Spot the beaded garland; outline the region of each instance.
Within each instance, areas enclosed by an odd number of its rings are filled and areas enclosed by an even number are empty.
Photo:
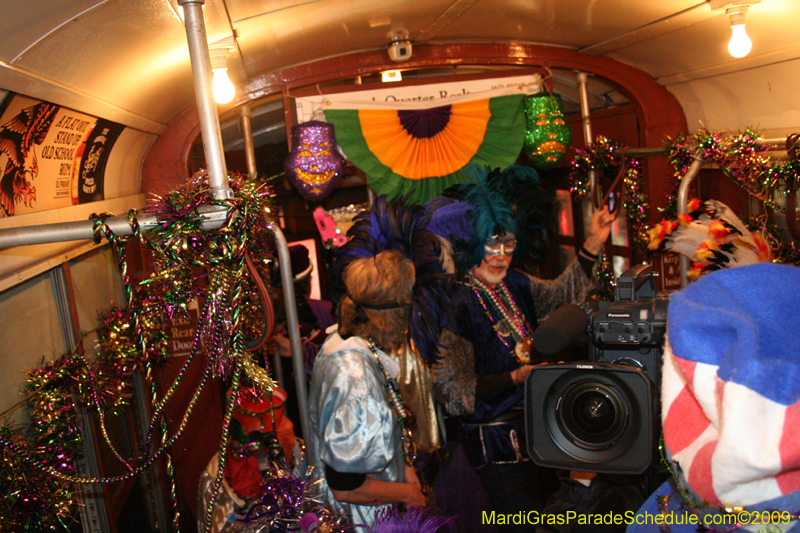
[[[417,455],[416,445],[410,430],[415,424],[414,414],[403,404],[402,398],[397,380],[389,377],[378,355],[374,341],[371,339],[365,339],[368,347],[375,357],[377,364],[384,378],[384,387],[387,393],[390,405],[395,412],[397,420],[401,430],[401,438],[404,461],[409,466],[413,466],[415,460]]]
[[[471,286],[500,340],[521,363],[526,364],[530,362],[530,350],[532,341],[530,335],[530,328],[503,281],[497,283],[497,290],[493,289],[469,272],[467,277]],[[516,343],[513,349],[506,338],[510,333]],[[495,319],[494,315],[487,304],[486,299],[490,302],[492,308],[499,317],[499,321]]]
[[[728,527],[722,530],[710,527],[699,521],[698,530],[709,533],[728,533],[745,527],[749,524],[756,524],[750,518],[753,514],[762,515],[758,512],[749,512],[742,506],[717,506],[705,501],[697,502],[682,485],[679,475],[680,467],[679,463],[672,463],[667,457],[666,448],[662,434],[659,444],[659,449],[662,466],[671,474],[676,487],[671,493],[665,496],[658,497],[658,507],[663,517],[675,511],[669,509],[669,501],[673,493],[677,493],[681,498],[686,510],[694,514],[703,509],[714,509],[723,515],[736,518]],[[800,511],[796,510],[789,511],[785,510],[763,511],[776,523],[787,523],[800,520]],[[668,525],[664,524],[659,527],[663,533],[671,533]],[[738,520],[739,515],[746,516],[745,520]],[[779,516],[779,520],[775,520],[774,516]],[[731,520],[725,522],[726,526]],[[769,521],[761,523],[769,524]]]

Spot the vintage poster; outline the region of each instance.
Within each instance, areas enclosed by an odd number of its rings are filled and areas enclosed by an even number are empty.
[[[110,149],[124,126],[81,113],[50,103],[10,94],[6,98],[0,116],[0,218],[65,207],[104,199],[103,186],[105,167]]]

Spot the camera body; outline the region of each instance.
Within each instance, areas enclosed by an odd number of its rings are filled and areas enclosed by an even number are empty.
[[[525,418],[528,454],[539,465],[573,470],[622,474],[640,474],[650,466],[656,451],[657,434],[660,423],[659,395],[662,348],[666,325],[668,299],[657,295],[652,267],[642,264],[627,271],[617,279],[616,302],[600,302],[596,310],[585,305],[588,314],[589,360],[585,362],[552,364],[536,367],[527,375],[525,387]]]

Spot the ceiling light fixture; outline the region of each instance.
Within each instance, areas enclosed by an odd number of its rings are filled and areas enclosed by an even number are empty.
[[[728,45],[728,51],[730,55],[736,58],[742,58],[748,55],[752,48],[752,42],[745,29],[745,16],[750,6],[760,2],[762,0],[711,0],[710,6],[712,11],[725,9],[725,13],[729,19],[732,32]]]
[[[209,54],[213,76],[212,81],[212,87],[215,101],[219,104],[225,104],[231,102],[235,96],[236,90],[228,75],[227,57],[230,52],[234,50],[233,37],[231,36],[215,42],[209,45]]]
[[[748,6],[736,6],[726,10],[726,14],[729,18],[732,30],[732,34],[728,44],[728,50],[731,56],[738,58],[742,58],[749,54],[752,48],[752,42],[747,33],[745,27],[745,14],[748,10]]]

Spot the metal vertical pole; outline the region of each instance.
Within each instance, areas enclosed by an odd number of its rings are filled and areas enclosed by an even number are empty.
[[[94,484],[83,484],[78,487],[80,502],[81,525],[84,533],[103,533],[111,530],[110,522],[105,497],[105,489],[102,485]],[[56,302],[66,343],[70,351],[75,350],[81,341],[77,329],[74,302],[70,303],[69,284],[69,277],[65,270],[68,266],[64,265],[51,271],[51,279]],[[75,464],[78,475],[83,477],[100,478],[101,474],[94,430],[89,416],[85,407],[80,407],[75,410],[81,430],[83,457],[76,459]]]
[[[588,95],[588,75],[583,72],[578,72],[577,75],[583,130],[585,142],[585,146],[589,146],[592,142],[593,137],[591,125],[589,100]],[[599,190],[597,173],[596,169],[589,169],[590,191],[590,197],[593,205],[598,206],[602,196]]]
[[[141,473],[140,481],[142,490],[145,496],[145,506],[150,515],[152,525],[157,532],[166,532],[170,530],[170,521],[167,513],[162,486],[160,481],[164,474],[161,463],[157,461]],[[141,369],[137,369],[134,374],[134,393],[132,397],[132,406],[136,423],[138,427],[139,441],[138,460],[144,462],[147,458],[143,448],[143,441],[149,430],[150,410],[148,403],[149,393],[145,386]]]
[[[698,174],[704,162],[703,154],[705,149],[699,147],[694,154],[694,159],[692,163],[681,181],[678,192],[677,205],[677,211],[679,215],[687,213],[689,189],[693,181]],[[687,273],[690,266],[690,259],[681,253],[679,266],[681,287],[685,288],[688,283]]]
[[[577,72],[577,78],[579,91],[581,112],[583,129],[585,141],[585,145],[590,145],[593,140],[590,116],[590,110],[588,94],[588,75],[583,72]]]
[[[308,398],[305,373],[305,364],[299,332],[299,321],[296,307],[294,287],[294,280],[292,275],[290,258],[287,242],[283,233],[277,225],[270,223],[267,228],[274,234],[280,269],[281,281],[285,303],[287,327],[291,348],[301,428],[305,439],[310,436],[310,428],[308,420]],[[307,447],[306,452],[308,464],[316,464],[315,451]]]
[[[257,174],[257,169],[254,149],[254,145],[251,120],[250,105],[245,105],[240,108],[240,126],[243,139],[244,148],[248,175],[254,178]]]
[[[209,173],[210,197],[216,200],[233,199],[233,191],[229,187],[218,115],[213,95],[211,66],[202,8],[205,0],[178,0],[178,4],[184,8],[186,30],[200,123],[206,161]]]

